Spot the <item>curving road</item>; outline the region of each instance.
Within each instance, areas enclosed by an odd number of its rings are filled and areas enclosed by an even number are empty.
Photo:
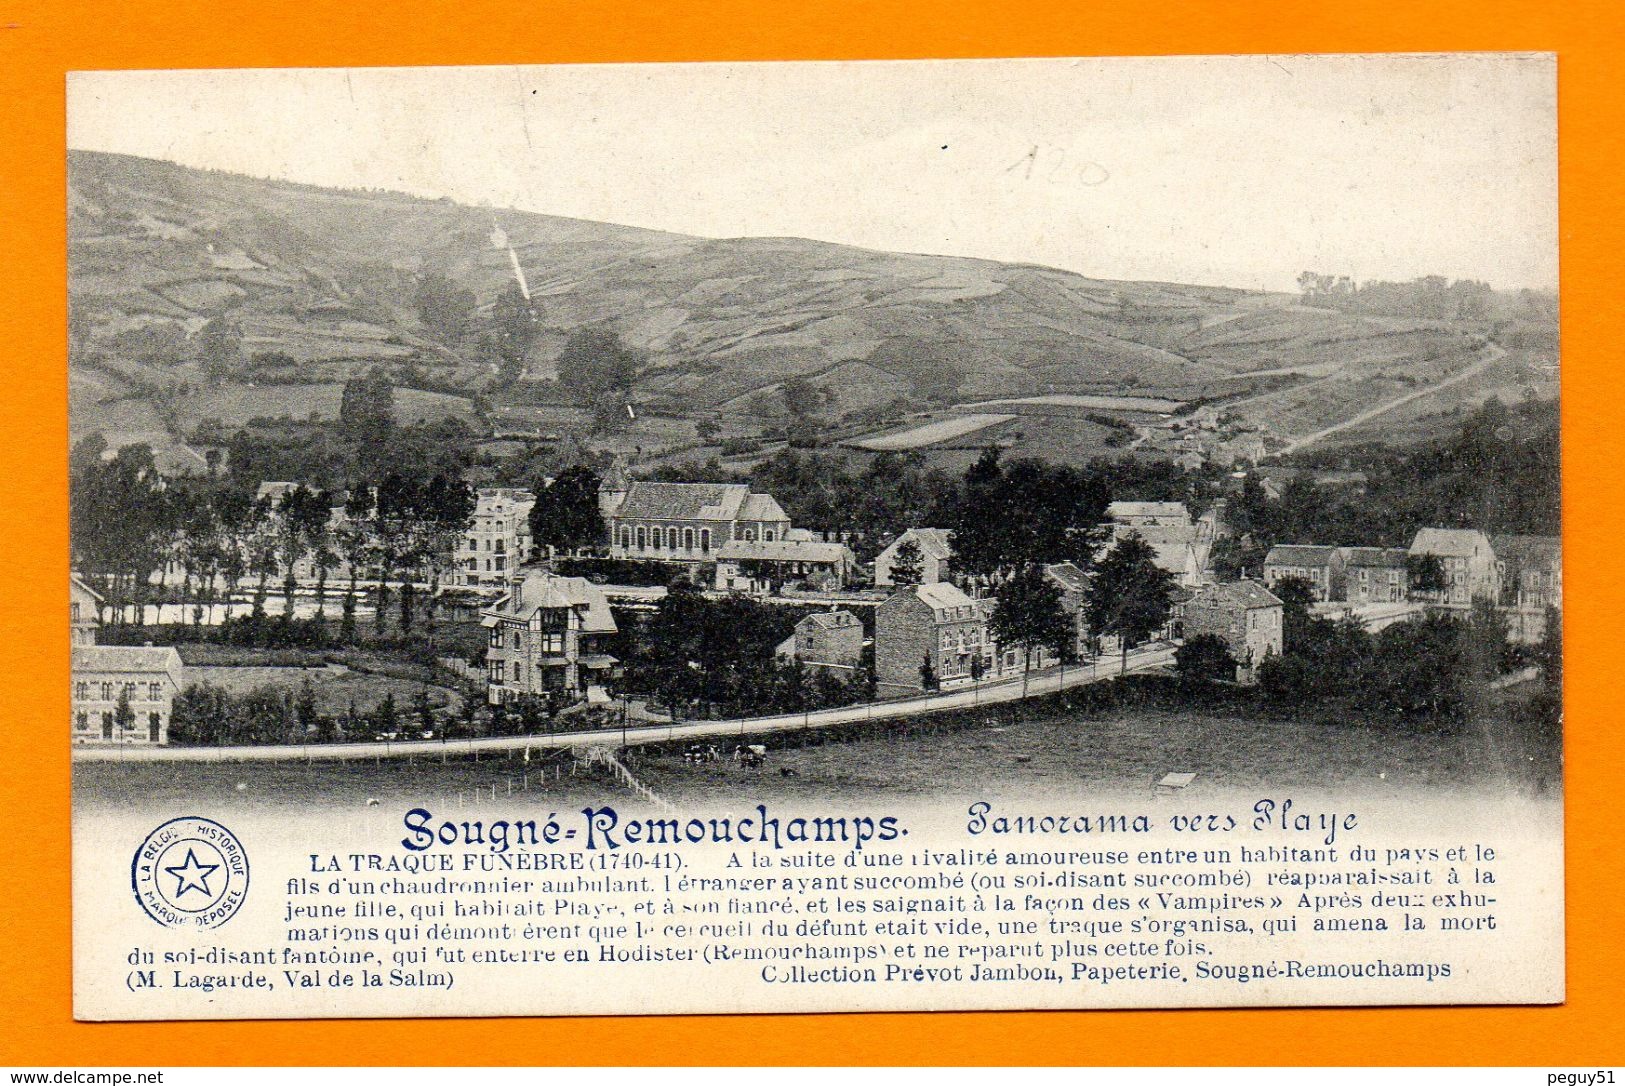
[[[624,732],[624,745],[807,729],[848,723],[909,717],[947,710],[1005,703],[1102,681],[1120,674],[1120,659],[1105,656],[1094,663],[1033,672],[1025,688],[1021,677],[926,696],[776,716],[628,727]],[[391,758],[430,757],[453,750],[462,753],[526,749],[579,748],[621,745],[623,730],[610,728],[593,731],[446,741],[435,740],[330,744],[309,746],[156,747],[79,746],[72,749],[72,758],[80,762],[167,762],[357,760]],[[1173,663],[1174,647],[1156,644],[1128,654],[1127,671],[1138,672]]]
[[[1431,395],[1475,376],[1506,355],[1505,349],[1496,344],[1486,344],[1485,356],[1457,374],[1374,407],[1331,426],[1291,440],[1288,444],[1276,452],[1275,456],[1285,456],[1335,433],[1355,427],[1425,396]]]

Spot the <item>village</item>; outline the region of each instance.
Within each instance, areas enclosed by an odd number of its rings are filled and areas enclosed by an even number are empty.
[[[966,540],[952,527],[899,523],[869,560],[860,560],[849,533],[795,523],[774,496],[744,483],[633,479],[617,460],[601,475],[572,471],[530,487],[477,487],[438,476],[410,499],[381,491],[332,495],[291,481],[261,481],[234,531],[197,539],[182,521],[135,595],[127,578],[82,568],[71,577],[73,744],[130,748],[198,744],[299,744],[592,731],[643,723],[817,710],[1018,683],[1080,663],[1128,667],[1130,651],[1155,646],[1172,652],[1156,669],[1190,680],[1291,691],[1304,677],[1288,665],[1344,635],[1379,639],[1388,629],[1496,627],[1495,679],[1529,659],[1562,608],[1561,550],[1556,536],[1491,534],[1472,527],[1419,527],[1407,546],[1274,543],[1252,564],[1234,557],[1258,543],[1234,513],[1259,488],[1258,470],[1243,461],[1195,511],[1186,501],[1111,498],[1102,510],[1070,509],[1050,546]],[[417,639],[394,670],[321,653],[325,647],[359,642],[397,608],[395,648],[409,635]],[[379,702],[339,708],[320,696],[324,680],[353,670],[402,678]],[[241,668],[298,680],[256,704],[211,682]],[[163,491],[162,476],[139,465],[128,479],[142,494]],[[552,545],[549,517],[573,520],[575,546]],[[237,638],[228,659],[209,642]],[[995,450],[983,469],[1001,471]]]

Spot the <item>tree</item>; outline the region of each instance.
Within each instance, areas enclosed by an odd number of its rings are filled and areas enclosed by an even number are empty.
[[[577,329],[570,334],[557,360],[560,385],[574,397],[577,403],[593,411],[595,431],[618,428],[627,421],[626,408],[629,394],[638,372],[640,361],[638,354],[626,345],[612,328],[601,326],[590,326]]]
[[[891,581],[895,586],[902,587],[919,585],[923,577],[923,555],[917,541],[909,536],[901,542],[893,556],[891,571]]]
[[[938,678],[929,651],[924,656],[919,670],[921,681],[922,689],[928,692],[932,692],[938,689]]]
[[[602,545],[607,531],[598,505],[599,476],[586,466],[576,465],[564,470],[546,486],[536,490],[536,500],[529,517],[532,537],[538,548],[574,551]]]
[[[1115,635],[1119,638],[1124,672],[1129,648],[1143,641],[1168,621],[1174,582],[1169,573],[1155,565],[1153,549],[1137,535],[1130,534],[1119,541],[1097,566],[1089,586],[1085,602],[1086,623],[1093,636]]]
[[[115,736],[122,741],[128,738],[128,733],[133,727],[135,716],[131,703],[129,684],[124,684],[120,688],[114,711]]]
[[[1071,624],[1062,605],[1062,589],[1046,575],[1041,565],[1031,562],[999,586],[989,626],[990,635],[1000,647],[1020,647],[1024,655],[1023,691],[1025,696],[1034,653],[1042,647],[1059,656],[1063,653],[1071,631]]]
[[[1442,561],[1437,555],[1429,554],[1411,555],[1407,561],[1407,571],[1410,589],[1414,593],[1425,595],[1434,595],[1444,592],[1448,587],[1448,581]]]
[[[374,368],[366,374],[350,378],[345,384],[341,398],[339,424],[346,436],[359,448],[377,448],[386,442],[394,428],[394,406],[393,385],[385,372]]]
[[[302,682],[294,706],[294,714],[298,723],[301,739],[314,735],[320,740],[323,738],[324,724],[327,720],[319,714],[315,691],[311,680],[307,677]]]
[[[230,319],[217,317],[206,322],[198,332],[196,338],[196,355],[205,373],[212,381],[218,381],[234,373],[241,361],[242,333],[240,327]]]
[[[1277,580],[1269,589],[1283,604],[1283,645],[1285,650],[1290,651],[1296,646],[1305,643],[1313,617],[1314,590],[1310,580],[1299,576],[1290,576]]]
[[[1236,674],[1237,662],[1230,650],[1229,644],[1222,638],[1212,634],[1199,634],[1189,639],[1175,651],[1176,668],[1182,682],[1191,685],[1202,685],[1209,682],[1234,680]]]
[[[413,304],[426,330],[446,345],[454,347],[459,344],[470,328],[477,299],[472,291],[458,286],[446,276],[432,272],[419,277],[413,295]]]
[[[491,317],[492,332],[491,343],[498,360],[499,373],[509,384],[523,376],[525,360],[538,331],[535,310],[516,284],[510,283],[493,303]]]

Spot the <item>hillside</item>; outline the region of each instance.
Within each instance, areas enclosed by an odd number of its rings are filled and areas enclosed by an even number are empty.
[[[342,191],[191,169],[164,162],[76,150],[68,156],[73,428],[135,433],[181,427],[206,415],[195,337],[210,319],[224,317],[241,329],[241,372],[209,375],[212,383],[326,387],[371,364],[413,365],[411,382],[458,399],[434,411],[462,412],[475,391],[498,401],[519,399],[467,340],[449,340],[423,325],[412,299],[417,276],[436,273],[471,291],[484,312],[513,279],[504,234],[525,270],[542,330],[526,362],[525,395],[536,396],[571,329],[608,322],[648,358],[633,395],[646,409],[683,418],[713,416],[740,433],[782,414],[781,383],[804,376],[830,392],[830,425],[885,409],[893,418],[979,400],[1067,393],[1237,398],[1243,415],[1283,438],[1327,423],[1327,408],[1353,417],[1409,381],[1458,372],[1471,362],[1480,330],[1452,322],[1374,318],[1300,306],[1294,297],[1208,287],[1098,281],[1055,269],[959,258],[886,253],[793,238],[711,239],[384,193]],[[246,360],[269,351],[289,356],[270,373],[250,372]],[[1304,383],[1320,389],[1305,401],[1270,399]]]

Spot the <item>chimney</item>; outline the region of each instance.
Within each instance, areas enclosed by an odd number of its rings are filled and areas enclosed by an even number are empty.
[[[525,578],[522,573],[515,571],[510,576],[510,607],[517,612],[523,604],[523,587]]]

